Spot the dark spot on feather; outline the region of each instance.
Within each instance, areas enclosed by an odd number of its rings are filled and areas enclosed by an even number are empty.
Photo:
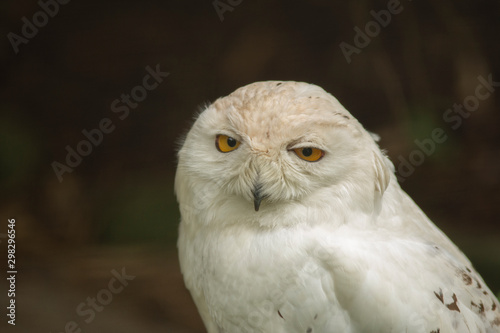
[[[281,318],[284,319],[282,315],[278,309],[278,313]]]
[[[454,302],[451,303],[446,305],[449,310],[454,311],[460,312],[460,310],[457,304],[457,298],[455,292],[452,296],[452,298]]]
[[[313,98],[311,97],[313,96],[308,96],[309,99]]]
[[[338,115],[343,117],[344,118],[349,120],[350,118],[350,117],[344,114],[342,114],[338,112],[336,112],[335,115]]]
[[[465,272],[462,273],[462,278],[464,282],[466,285],[470,285],[472,284],[472,280],[471,276],[470,276]]]
[[[312,328],[310,327],[308,327],[306,331],[306,333],[312,333]]]
[[[439,328],[436,330],[434,330],[429,333],[440,333],[440,329]]]
[[[491,300],[493,301],[492,307],[492,311],[495,311],[497,307],[495,300]]]
[[[492,323],[492,325],[500,326],[500,316],[497,316]]]
[[[280,82],[275,85],[278,86],[282,84],[282,82]]]
[[[316,320],[318,316],[318,315],[317,313],[314,317],[314,320]]]
[[[467,268],[465,269],[470,273],[471,273],[471,269]]]
[[[478,313],[481,314],[483,314],[485,310],[484,306],[482,302],[478,303],[480,304],[478,305],[475,303],[471,301],[471,305],[472,307],[476,307],[478,309]]]
[[[443,295],[441,288],[439,291],[439,295],[437,292],[434,292],[435,296],[444,304]]]
[[[484,296],[485,295],[488,295],[488,292],[487,291],[483,291]]]
[[[475,280],[477,284],[476,288],[477,287],[479,289],[483,288],[482,287],[480,283],[476,278]]]

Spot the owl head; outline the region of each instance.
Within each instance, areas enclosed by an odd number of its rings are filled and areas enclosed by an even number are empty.
[[[298,223],[298,216],[305,214],[313,207],[328,205],[332,211],[353,209],[368,212],[376,209],[377,203],[393,177],[393,166],[380,150],[373,136],[332,96],[316,85],[298,82],[267,81],[254,83],[243,87],[211,104],[200,113],[184,140],[180,150],[175,187],[183,220],[206,224],[254,223],[261,225],[273,226],[285,220],[289,223]]]

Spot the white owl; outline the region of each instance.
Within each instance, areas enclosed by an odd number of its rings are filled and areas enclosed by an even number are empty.
[[[209,333],[264,332],[330,333],[335,332],[421,332],[428,333],[469,332],[500,332],[500,305],[466,257],[426,216],[398,184],[393,165],[379,148],[372,135],[332,96],[317,86],[305,83],[268,81],[250,84],[213,103],[200,114],[187,135],[180,151],[175,186],[182,217],[178,243],[180,263],[186,286],[190,291]]]

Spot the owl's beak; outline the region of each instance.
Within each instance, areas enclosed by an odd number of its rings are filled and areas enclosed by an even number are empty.
[[[259,208],[263,197],[261,194],[261,187],[258,183],[257,186],[256,184],[253,191],[254,201],[254,207],[255,211],[259,211]]]
[[[260,204],[262,199],[261,197],[255,197],[254,200],[254,205],[255,211],[259,211]]]

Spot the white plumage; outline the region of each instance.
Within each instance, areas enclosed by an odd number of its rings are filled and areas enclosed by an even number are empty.
[[[440,332],[500,332],[500,307],[495,297],[464,255],[425,215],[397,183],[393,165],[381,151],[374,139],[350,113],[332,96],[317,86],[305,83],[268,81],[250,84],[215,102],[201,113],[187,135],[180,151],[175,186],[182,217],[178,244],[181,267],[186,285],[190,291],[209,333],[258,332],[330,333],[335,332]]]

